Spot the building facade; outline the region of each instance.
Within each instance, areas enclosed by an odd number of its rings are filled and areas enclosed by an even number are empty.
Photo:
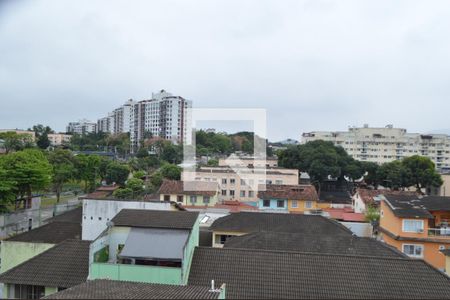
[[[347,131],[339,131],[335,132],[327,131],[317,131],[302,134],[301,142],[305,143],[310,141],[319,140],[331,141],[337,146],[343,147],[349,155],[358,160],[375,162],[379,164],[401,159],[408,156],[417,155],[425,156],[431,159],[435,164],[437,169],[441,171],[450,170],[450,136],[443,134],[430,134],[408,133],[405,129],[395,128],[391,125],[381,128],[370,127],[366,124],[363,128],[352,127]]]
[[[183,170],[182,175],[182,181],[194,181],[217,182],[220,190],[219,197],[219,201],[230,200],[235,200],[252,203],[257,207],[258,201],[257,194],[264,184],[295,185],[299,183],[299,173],[297,169],[287,169],[279,167],[259,168],[245,168],[241,169],[237,168],[223,167],[202,167],[194,171]]]
[[[69,143],[71,138],[71,135],[62,133],[50,133],[49,135],[48,133],[48,138],[52,146],[58,146]]]
[[[82,119],[77,122],[70,122],[66,128],[66,132],[68,133],[72,133],[79,134],[95,133],[97,129],[97,123],[90,121],[86,119]]]
[[[140,143],[147,135],[158,136],[176,143],[190,143],[189,138],[191,137],[192,129],[188,109],[192,107],[192,101],[187,100],[180,96],[175,96],[163,90],[158,93],[153,93],[151,99],[140,101],[134,104],[130,129],[130,138],[133,150],[137,149]]]
[[[380,209],[380,223],[379,230],[381,239],[388,244],[395,247],[410,257],[424,260],[439,270],[444,271],[446,267],[445,260],[445,256],[442,251],[450,248],[450,230],[449,226],[450,218],[450,197],[426,196],[427,197],[410,196],[392,196],[386,195],[381,202]]]

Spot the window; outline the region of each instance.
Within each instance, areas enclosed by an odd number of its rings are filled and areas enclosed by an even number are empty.
[[[249,180],[249,185],[252,186],[254,185],[254,180],[252,179]]]
[[[225,244],[226,240],[228,240],[226,239],[233,236],[231,235],[216,235],[216,244],[223,244],[221,245]]]
[[[419,233],[423,232],[424,228],[424,224],[423,220],[410,220],[407,219],[403,220],[403,232],[410,232]]]
[[[170,201],[170,195],[164,195],[164,201]]]
[[[19,299],[39,299],[45,296],[45,287],[41,286],[15,284],[14,287],[14,298]]]
[[[312,201],[306,201],[305,204],[305,208],[308,209],[312,208]]]
[[[221,192],[222,196],[226,196],[227,194],[227,190],[222,190]]]
[[[248,197],[253,197],[254,196],[254,192],[252,191],[248,191]]]
[[[197,200],[197,197],[195,196],[190,196],[190,202],[193,204],[195,204]]]
[[[240,183],[241,185],[245,185],[246,184],[244,179],[240,179]]]
[[[227,178],[222,178],[222,184],[227,184]]]
[[[233,197],[234,197],[235,193],[235,191],[234,190],[230,190],[230,196]]]
[[[384,217],[384,211],[382,210],[380,210],[380,216],[381,218]]]
[[[208,196],[203,196],[203,203],[205,204],[209,204],[210,202],[210,197]]]
[[[177,202],[183,202],[183,196],[181,195],[177,195]]]
[[[245,197],[246,193],[245,191],[240,191],[240,197]]]
[[[263,207],[270,207],[270,200],[263,200]]]
[[[283,181],[281,180],[276,180],[275,183],[279,185],[282,185],[283,183]]]
[[[445,245],[439,245],[439,250],[445,250]]]
[[[296,200],[292,200],[292,205],[291,203],[292,208],[298,208],[298,201]]]
[[[277,200],[277,207],[280,208],[284,208],[284,200]]]
[[[423,245],[411,244],[403,244],[403,253],[411,257],[423,257],[423,252],[424,248]]]
[[[230,179],[230,184],[234,185],[235,183],[235,179],[231,178],[233,179]]]

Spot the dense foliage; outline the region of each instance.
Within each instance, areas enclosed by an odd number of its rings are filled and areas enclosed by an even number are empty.
[[[318,140],[306,143],[301,145],[291,146],[279,153],[279,165],[284,167],[295,168],[308,173],[315,185],[320,186],[326,179],[333,178],[340,180],[347,179],[351,181],[357,180],[363,178],[366,183],[377,187],[380,185],[394,189],[399,189],[414,186],[419,190],[426,187],[432,186],[437,187],[442,185],[442,180],[435,168],[434,164],[429,158],[420,156],[413,156],[402,159],[404,160],[387,163],[380,166],[375,163],[358,161],[349,156],[342,147],[334,146],[332,142]]]

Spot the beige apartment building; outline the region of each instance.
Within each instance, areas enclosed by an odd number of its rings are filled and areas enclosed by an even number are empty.
[[[217,182],[219,185],[219,200],[236,200],[244,202],[255,202],[258,200],[257,195],[259,189],[266,184],[296,185],[299,181],[299,173],[297,169],[287,169],[278,167],[244,168],[233,168],[225,166],[217,167],[202,167],[195,171],[183,171],[182,176],[182,181],[196,181]]]
[[[317,140],[331,141],[337,146],[343,147],[349,155],[358,160],[375,162],[379,164],[401,159],[408,156],[419,155],[429,157],[435,164],[439,171],[450,170],[450,136],[443,134],[430,134],[408,133],[406,129],[398,128],[394,128],[392,124],[385,127],[379,128],[369,127],[367,124],[362,127],[350,127],[348,131],[316,131],[302,134],[301,143]]]
[[[63,144],[67,144],[70,142],[71,136],[72,135],[60,133],[55,133],[53,134],[48,134],[48,138],[52,146],[58,146]]]
[[[14,129],[0,129],[0,133],[11,132],[15,132],[17,134],[27,134],[31,136],[32,141],[35,141],[35,132],[33,131],[22,130]]]

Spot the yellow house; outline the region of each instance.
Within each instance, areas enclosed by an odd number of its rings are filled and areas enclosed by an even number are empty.
[[[158,192],[160,196],[160,201],[168,201],[175,202],[187,206],[214,206],[218,201],[219,187],[216,182],[185,181],[164,180]]]
[[[259,207],[261,210],[272,211],[284,211],[292,213],[301,213],[312,210],[317,210],[323,206],[320,202],[314,186],[310,185],[285,185],[267,184],[264,191],[260,190],[258,193],[259,203]]]

